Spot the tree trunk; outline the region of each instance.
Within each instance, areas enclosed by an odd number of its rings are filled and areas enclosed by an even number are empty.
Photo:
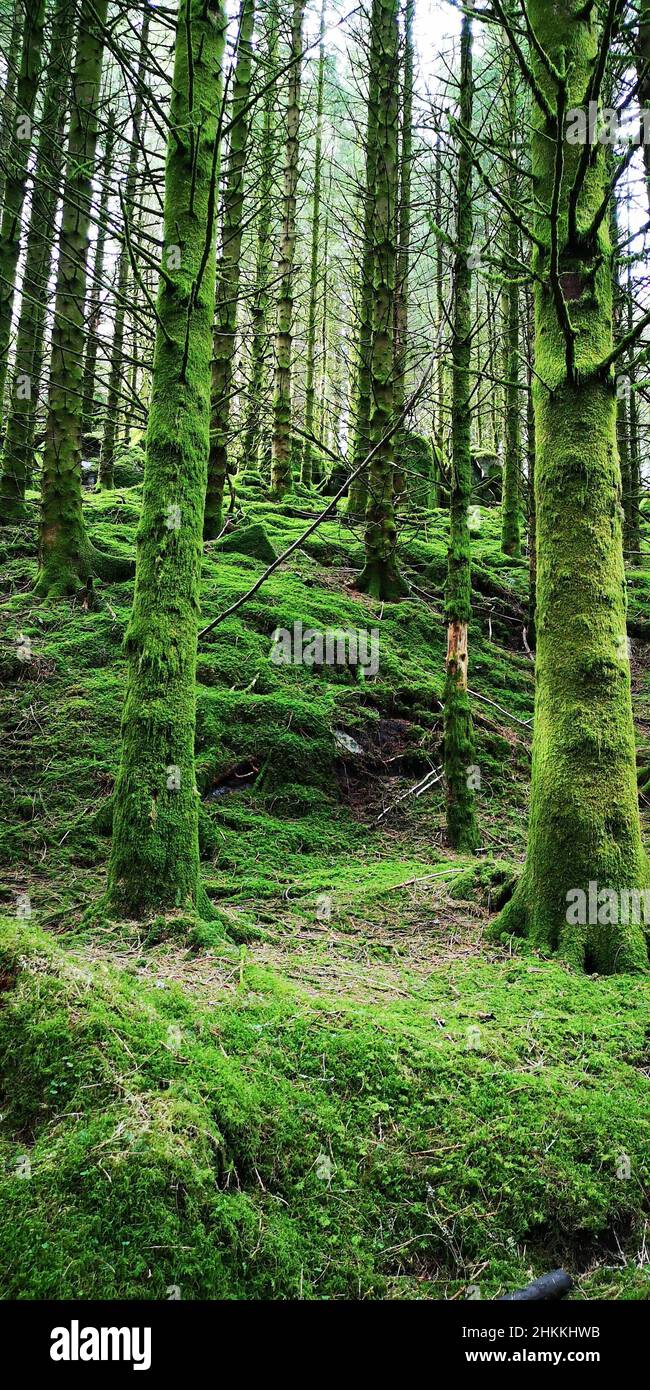
[[[125,228],[119,256],[115,304],[115,314],[104,428],[99,467],[98,486],[102,491],[113,489],[114,459],[123,370],[124,335],[130,265],[127,237],[132,232],[142,133],[143,96],[146,73],[150,19],[150,11],[145,9],[142,21],[137,72],[131,122],[131,140],[122,207]]]
[[[3,212],[0,227],[0,421],[3,415],[4,391],[8,368],[13,310],[16,291],[16,277],[21,246],[22,216],[33,138],[33,117],[41,69],[45,14],[45,0],[25,0],[25,17],[20,65],[13,116],[12,136],[7,153],[7,166]]]
[[[217,272],[216,319],[213,345],[211,438],[204,529],[205,539],[214,539],[221,532],[223,521],[223,498],[226,476],[235,470],[228,457],[230,415],[237,330],[243,232],[244,182],[248,152],[251,117],[248,107],[250,102],[253,64],[252,44],[255,22],[255,0],[242,0],[237,57],[235,69],[231,114],[232,125],[227,173],[223,195],[222,246]]]
[[[506,331],[507,337],[505,403],[505,447],[502,496],[502,551],[509,556],[521,556],[521,437],[519,383],[519,231],[513,220],[509,219],[507,230],[507,247],[504,269],[506,281]],[[507,194],[510,205],[516,207],[519,201],[518,176],[510,162],[516,158],[514,147],[517,129],[517,97],[514,57],[508,53],[506,145],[508,159]]]
[[[158,321],[148,428],[142,515],[138,532],[136,582],[132,615],[125,641],[128,660],[128,682],[122,722],[122,757],[114,797],[113,840],[109,868],[108,901],[111,910],[130,918],[200,906],[198,820],[199,803],[194,764],[196,659],[204,511],[209,449],[212,333],[216,274],[216,226],[222,62],[225,40],[225,14],[219,0],[181,0],[177,33],[166,172],[163,268],[158,298]],[[180,261],[169,254],[172,247],[181,251]]]
[[[639,25],[637,41],[636,58],[637,75],[639,86],[638,98],[641,109],[646,112],[650,110],[650,0],[640,0],[639,7]],[[642,146],[645,169],[648,205],[650,211],[650,142],[645,136],[645,126],[642,126]]]
[[[106,21],[108,0],[84,0],[80,9],[60,235],[46,434],[44,450],[39,548],[40,568],[36,588],[41,595],[73,593],[78,586],[87,584],[92,573],[92,549],[85,529],[82,511],[81,468],[82,374],[84,335],[84,314],[93,174],[97,141],[97,117],[104,46],[103,27]]]
[[[397,599],[407,591],[396,562],[396,527],[393,501],[394,439],[386,435],[393,423],[394,399],[393,349],[394,345],[394,303],[396,264],[396,210],[398,189],[399,67],[399,0],[374,0],[371,19],[370,94],[376,97],[376,114],[369,125],[376,143],[376,157],[369,156],[370,171],[374,170],[374,214],[372,224],[373,263],[370,442],[373,455],[369,470],[365,541],[365,566],[357,581],[357,588],[381,600]]]
[[[268,354],[267,346],[270,300],[269,287],[272,257],[273,191],[275,160],[274,146],[276,87],[270,84],[264,96],[260,150],[259,205],[257,220],[257,238],[255,283],[251,316],[251,363],[243,437],[241,474],[256,474],[259,463],[262,434],[261,423]],[[266,86],[277,66],[279,30],[278,0],[268,0],[266,12]]]
[[[59,183],[63,162],[63,142],[68,105],[67,92],[73,13],[68,0],[58,0],[52,16],[52,32],[47,65],[48,78],[42,107],[33,183],[32,206],[21,290],[22,300],[17,332],[11,396],[2,457],[0,485],[0,514],[7,522],[23,518],[25,491],[32,473],[34,436],[43,362],[46,300],[56,228]]]
[[[294,306],[294,269],[296,245],[296,213],[299,170],[299,136],[301,93],[301,70],[305,0],[294,0],[292,18],[289,83],[286,114],[286,145],[283,202],[283,220],[278,268],[279,289],[277,311],[275,390],[273,410],[272,465],[272,496],[280,500],[291,487],[292,362]]]
[[[458,144],[456,250],[454,266],[454,326],[452,358],[450,540],[445,605],[448,633],[444,703],[444,765],[447,793],[447,832],[450,846],[463,852],[473,852],[478,842],[474,788],[475,757],[473,728],[467,687],[468,659],[468,627],[471,615],[471,560],[468,512],[472,485],[471,429],[471,366],[472,320],[471,314],[473,217],[472,160],[464,136],[459,134]],[[463,132],[471,131],[474,99],[471,17],[466,12],[462,23],[460,86],[460,122]]]
[[[316,327],[319,284],[320,228],[321,204],[321,176],[325,65],[325,0],[321,1],[320,38],[316,114],[316,134],[313,201],[312,206],[312,228],[307,356],[305,404],[305,438],[302,463],[301,480],[305,487],[312,487],[314,468],[314,447],[311,437],[314,431],[316,390],[315,385]]]
[[[622,541],[621,476],[616,444],[616,393],[608,363],[612,348],[612,248],[607,216],[594,228],[594,211],[606,206],[607,170],[603,145],[595,144],[587,168],[583,163],[584,146],[562,137],[561,179],[557,178],[557,142],[551,116],[557,105],[563,131],[563,103],[542,55],[530,53],[534,76],[551,109],[550,119],[536,100],[532,139],[532,166],[536,203],[535,231],[539,242],[535,257],[536,369],[535,387],[538,560],[537,605],[537,670],[529,842],[525,870],[514,896],[497,921],[496,931],[526,934],[538,948],[556,949],[575,966],[603,973],[648,968],[643,927],[626,917],[620,894],[649,886],[650,870],[641,841],[627,639]],[[528,15],[543,49],[558,70],[566,64],[566,110],[584,109],[598,48],[597,13],[577,0],[529,0]],[[614,892],[618,906],[593,911],[591,885]],[[551,216],[556,191],[557,217]]]
[[[106,244],[108,233],[108,209],[112,188],[115,135],[115,110],[111,109],[108,114],[104,150],[102,188],[98,212],[96,245],[87,307],[86,328],[86,351],[82,387],[82,444],[92,432],[96,407],[95,398],[97,363],[99,352],[99,331],[103,309],[102,292]]]
[[[534,313],[531,293],[526,294],[526,303],[528,368],[527,373],[527,426],[528,490],[528,527],[529,575],[528,627],[527,638],[530,647],[534,649],[536,645],[536,620],[537,546],[535,485],[536,454],[535,433],[535,417],[533,391],[534,375],[533,371],[534,353]]]
[[[406,383],[408,364],[408,311],[411,223],[411,206],[414,74],[414,47],[413,30],[415,15],[415,0],[407,0],[405,14],[405,38],[401,127],[402,131],[399,203],[399,236],[395,300],[394,351],[394,386],[393,409],[396,420],[403,413],[406,399]],[[397,462],[394,478],[395,495],[398,499],[406,492],[407,483],[406,476],[401,466],[401,454],[404,447],[405,430],[403,426],[398,430],[395,443]]]
[[[8,45],[6,51],[6,77],[0,112],[0,214],[4,204],[7,158],[10,146],[15,115],[15,101],[19,61],[21,49],[22,17],[21,7],[17,2],[14,6]]]
[[[372,393],[371,361],[372,357],[373,276],[374,272],[374,229],[378,147],[378,96],[376,71],[371,62],[369,69],[366,138],[366,183],[364,195],[361,279],[358,309],[356,387],[353,443],[351,460],[352,472],[356,471],[367,457],[371,450],[370,421]],[[368,473],[366,469],[350,484],[347,511],[352,518],[364,518],[368,502]]]

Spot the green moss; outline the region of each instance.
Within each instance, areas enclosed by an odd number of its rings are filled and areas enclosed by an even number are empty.
[[[647,1123],[642,1072],[648,1020],[647,1000],[618,983],[570,979],[557,965],[462,963],[429,977],[414,996],[372,1002],[293,986],[230,948],[212,950],[212,982],[192,988],[169,943],[130,971],[89,964],[74,950],[64,951],[36,930],[4,925],[0,939],[3,1005],[0,1015],[2,1198],[5,1215],[0,1240],[6,1297],[163,1298],[169,1285],[180,1285],[182,1298],[410,1297],[412,1279],[421,1282],[420,1297],[445,1298],[464,1291],[480,1261],[483,1297],[493,1296],[560,1261],[580,1276],[585,1263],[606,1265],[615,1233],[636,1228],[641,1188],[647,1180]],[[592,1295],[621,1296],[621,1278],[604,1269],[585,1285]],[[629,1265],[626,1296],[638,1295],[643,1280]],[[622,1153],[630,1159],[630,1181],[615,1176]],[[452,1252],[444,1233],[451,1219],[457,1232]],[[20,1178],[20,1160],[28,1156],[31,1177]],[[233,995],[224,987],[229,975],[238,981]]]
[[[634,735],[626,629],[625,587],[622,542],[621,475],[616,443],[616,399],[612,380],[595,370],[612,348],[612,251],[606,218],[595,236],[583,235],[602,205],[608,183],[604,147],[596,146],[578,203],[575,233],[570,226],[570,195],[580,164],[582,148],[567,143],[559,211],[559,272],[569,274],[575,288],[569,306],[573,334],[569,351],[550,284],[551,252],[547,204],[557,171],[544,114],[537,110],[532,143],[533,173],[540,196],[536,228],[540,243],[535,262],[536,372],[535,376],[537,573],[537,689],[528,858],[519,887],[497,928],[527,934],[536,945],[559,950],[574,964],[605,971],[648,968],[648,956],[641,926],[572,926],[567,919],[568,893],[587,892],[590,881],[617,893],[650,885],[650,866],[642,843],[637,796]],[[590,7],[579,13],[565,0],[551,9],[542,0],[530,4],[530,21],[549,56],[568,71],[567,106],[580,108],[588,91],[598,46],[597,15]],[[533,55],[539,85],[555,101],[555,89],[544,61]]]

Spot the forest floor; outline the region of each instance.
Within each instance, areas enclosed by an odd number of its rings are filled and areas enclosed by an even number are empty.
[[[203,876],[217,919],[199,924],[178,914],[143,925],[106,920],[102,907],[124,683],[122,645],[132,585],[97,585],[94,608],[34,602],[33,533],[0,532],[5,587],[1,664],[2,924],[0,931],[0,1294],[20,1298],[164,1297],[177,1288],[183,1298],[491,1298],[561,1264],[575,1276],[575,1299],[650,1298],[648,1250],[650,995],[639,979],[585,977],[514,942],[489,944],[484,934],[506,879],[525,851],[534,669],[524,643],[527,567],[500,554],[498,509],[483,509],[474,538],[475,619],[470,633],[470,681],[476,725],[482,843],[479,874],[445,847],[440,757],[446,521],[443,513],[423,513],[404,525],[400,558],[414,590],[407,602],[383,607],[353,591],[363,541],[341,516],[323,525],[245,606],[205,638],[199,649],[197,743]],[[379,630],[380,662],[376,675],[272,662],[272,633],[303,627]],[[302,533],[319,504],[301,491],[274,508],[253,488],[242,492],[237,544],[252,550],[250,523],[262,524],[277,553]],[[203,613],[206,623],[247,590],[265,566],[227,541],[205,548]],[[135,489],[86,499],[91,533],[104,549],[132,555],[140,494]],[[641,763],[650,762],[650,646],[635,641],[631,661]],[[630,610],[647,613],[650,575],[636,570],[630,577]],[[412,789],[429,773],[432,786],[419,797]]]

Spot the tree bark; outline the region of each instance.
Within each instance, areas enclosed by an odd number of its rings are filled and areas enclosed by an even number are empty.
[[[316,391],[315,382],[316,326],[319,285],[320,230],[321,220],[321,177],[325,66],[325,0],[321,0],[321,8],[316,110],[316,128],[314,184],[312,207],[312,227],[307,355],[305,401],[305,435],[301,474],[301,481],[305,487],[311,487],[313,481],[315,449],[311,437],[314,431]]]
[[[39,547],[40,568],[36,588],[41,596],[69,594],[88,582],[92,572],[92,550],[85,528],[82,510],[81,473],[81,445],[84,318],[92,187],[97,141],[97,118],[104,48],[103,33],[107,15],[108,0],[84,0],[80,9],[61,222],[45,445],[44,449]]]
[[[163,270],[158,297],[158,318],[147,440],[142,514],[138,533],[136,581],[132,614],[125,640],[128,663],[127,689],[122,721],[122,757],[114,795],[113,839],[109,867],[108,904],[111,911],[136,920],[150,913],[200,908],[198,820],[199,803],[194,763],[196,663],[204,509],[209,449],[212,336],[216,270],[216,204],[225,17],[221,0],[181,0],[177,32],[165,185]]]
[[[241,474],[256,476],[260,460],[262,403],[264,397],[268,355],[267,348],[270,302],[269,284],[271,276],[273,208],[273,191],[275,160],[275,145],[274,141],[276,89],[274,85],[269,85],[263,100],[262,128],[260,147],[259,204],[257,219],[257,237],[255,283],[251,315],[251,363],[248,387],[241,462]],[[271,84],[271,76],[277,67],[279,30],[279,20],[277,0],[269,0],[266,11],[266,81]]]
[[[102,188],[97,221],[97,234],[90,289],[87,303],[86,326],[86,348],[82,386],[82,444],[92,432],[96,406],[95,395],[97,364],[99,353],[99,331],[103,308],[102,293],[108,224],[109,201],[112,193],[113,163],[115,140],[115,111],[112,107],[108,114],[104,148]]]
[[[98,487],[101,491],[113,489],[114,460],[123,368],[124,335],[130,267],[130,260],[127,238],[133,227],[139,161],[141,149],[143,102],[151,11],[147,8],[143,14],[131,124],[132,128],[128,165],[122,204],[125,227],[119,256],[115,303],[114,325],[103,436],[99,467]]]
[[[473,772],[475,764],[474,736],[468,692],[468,627],[471,615],[471,551],[468,513],[472,483],[471,431],[472,269],[471,252],[474,228],[472,201],[472,161],[465,134],[472,129],[474,93],[472,20],[466,11],[462,23],[459,116],[462,133],[458,138],[456,251],[454,265],[454,325],[452,357],[450,537],[445,604],[448,633],[444,703],[444,763],[447,797],[447,834],[451,847],[471,854],[478,844]]]
[[[283,202],[283,220],[278,268],[279,290],[277,308],[275,387],[273,411],[272,462],[271,490],[274,498],[280,500],[291,487],[292,461],[292,372],[295,259],[297,233],[296,222],[297,194],[299,171],[299,137],[301,98],[301,70],[305,0],[294,0],[292,16],[289,83],[286,113],[286,143]]]
[[[45,0],[25,0],[25,17],[20,65],[17,83],[12,135],[7,152],[7,168],[2,219],[0,226],[0,421],[3,415],[4,389],[8,370],[12,321],[16,289],[16,279],[22,239],[22,215],[33,140],[33,117],[41,70],[45,15]]]
[[[394,439],[386,437],[394,417],[394,301],[397,251],[395,210],[397,205],[399,108],[398,94],[399,48],[399,0],[374,0],[371,19],[370,92],[376,99],[376,113],[369,126],[376,145],[376,156],[369,155],[369,169],[374,178],[372,233],[373,263],[372,328],[370,373],[371,393],[369,440],[373,455],[369,470],[365,541],[365,566],[357,581],[357,588],[381,600],[395,600],[407,592],[396,562],[396,528],[393,497],[394,463]]]
[[[7,521],[19,521],[24,515],[25,491],[32,473],[35,427],[43,363],[46,301],[56,229],[58,186],[63,164],[64,133],[68,107],[68,72],[73,13],[68,0],[58,0],[52,16],[52,30],[47,63],[47,83],[42,107],[33,181],[32,205],[21,290],[22,300],[17,332],[11,394],[2,458],[0,484],[0,514]]]
[[[242,0],[237,57],[235,69],[231,113],[232,127],[227,171],[223,196],[222,247],[217,269],[216,318],[213,345],[211,438],[204,529],[205,539],[213,539],[219,535],[223,522],[223,499],[226,476],[235,469],[228,457],[231,404],[237,331],[243,233],[244,183],[248,152],[251,117],[248,109],[251,93],[253,62],[252,44],[255,24],[255,0]]]
[[[606,216],[593,231],[594,213],[605,204],[608,180],[604,146],[595,144],[582,184],[576,180],[583,161],[583,146],[566,139],[562,110],[584,109],[598,49],[597,12],[576,0],[529,0],[528,15],[543,52],[566,78],[565,104],[558,96],[558,84],[537,49],[530,54],[534,79],[550,110],[550,116],[536,99],[532,139],[532,166],[536,204],[535,347],[536,489],[538,545],[536,693],[529,840],[525,869],[514,896],[497,921],[496,931],[526,934],[538,948],[556,949],[574,966],[605,973],[648,968],[643,926],[633,922],[604,920],[591,910],[590,885],[613,891],[644,890],[650,883],[650,870],[641,839],[627,641],[622,538],[621,476],[616,444],[616,396],[612,373],[605,369],[613,343],[611,234]],[[553,114],[559,114],[562,159],[560,163]],[[590,911],[581,911],[575,894],[583,894]]]

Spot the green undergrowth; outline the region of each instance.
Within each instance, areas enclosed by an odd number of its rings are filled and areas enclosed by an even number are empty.
[[[400,563],[412,590],[405,602],[381,606],[353,589],[363,562],[362,534],[339,509],[240,610],[201,639],[198,664],[197,745],[202,872],[215,920],[200,924],[172,916],[143,925],[105,921],[102,910],[125,671],[121,650],[133,585],[96,581],[90,607],[34,601],[34,498],[30,528],[0,531],[3,590],[0,653],[2,825],[0,832],[0,1054],[1,1294],[6,1297],[163,1297],[176,1285],[184,1298],[451,1298],[477,1284],[487,1299],[561,1263],[577,1277],[576,1298],[649,1298],[642,1253],[647,1204],[649,1005],[644,984],[578,977],[521,946],[485,944],[483,926],[511,886],[525,849],[533,690],[532,664],[525,648],[527,566],[501,555],[499,509],[483,509],[473,522],[474,616],[470,629],[470,685],[480,779],[478,864],[450,853],[445,844],[441,752],[445,635],[442,600],[448,534],[444,512],[402,517]],[[241,489],[235,523],[250,554],[221,543],[205,547],[202,612],[206,625],[254,585],[268,561],[298,539],[324,501],[301,490],[273,508],[260,488]],[[274,634],[295,624],[319,630],[379,630],[379,671],[277,663]],[[84,498],[90,534],[102,551],[132,557],[141,492],[133,486]],[[648,676],[639,657],[635,675],[641,767],[650,738]],[[647,574],[630,575],[630,611],[643,616]]]
[[[626,1297],[649,1295],[647,1272],[630,1261],[621,1272],[620,1247],[641,1243],[639,1211],[648,1179],[647,1079],[649,1014],[646,999],[624,981],[576,979],[554,963],[459,961],[368,1005],[323,989],[318,996],[225,947],[211,959],[223,982],[176,984],[163,948],[119,970],[55,943],[36,928],[8,922],[0,935],[3,1213],[0,1260],[4,1297],[162,1297],[173,1284],[184,1298],[363,1298],[459,1295],[477,1281],[485,1298],[526,1282],[530,1275],[562,1262],[582,1281],[598,1269],[602,1290],[625,1279]],[[629,1164],[630,1178],[617,1177],[622,1162]]]

